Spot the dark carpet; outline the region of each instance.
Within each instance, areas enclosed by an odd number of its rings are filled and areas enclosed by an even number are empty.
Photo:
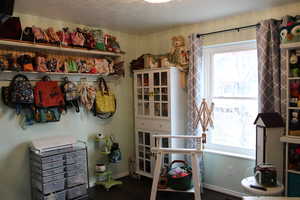
[[[128,177],[120,179],[123,181],[123,185],[114,187],[107,191],[101,186],[97,186],[90,189],[89,195],[91,199],[96,200],[149,200],[150,198],[151,186],[152,180],[143,177],[139,180]],[[168,192],[158,192],[157,200],[194,200],[193,194]],[[202,200],[241,200],[241,199],[220,193],[205,189],[202,196]]]

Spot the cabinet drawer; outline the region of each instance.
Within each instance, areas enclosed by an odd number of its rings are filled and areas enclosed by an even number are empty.
[[[153,130],[165,131],[169,131],[171,130],[171,126],[170,121],[166,121],[160,120],[161,121],[155,120],[157,121],[153,121],[152,127],[156,129]]]
[[[145,130],[162,131],[170,131],[171,129],[171,125],[170,121],[164,120],[136,120],[136,128],[139,129]]]

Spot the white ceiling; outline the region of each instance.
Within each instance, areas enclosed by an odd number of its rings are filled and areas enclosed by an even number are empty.
[[[71,22],[93,26],[103,27],[116,30],[133,33],[141,33],[152,32],[169,28],[178,25],[194,23],[211,19],[238,14],[244,12],[264,9],[279,5],[299,1],[297,0],[174,0],[170,3],[158,4],[151,4],[147,3],[142,0],[15,0],[15,11],[30,14],[69,21]]]

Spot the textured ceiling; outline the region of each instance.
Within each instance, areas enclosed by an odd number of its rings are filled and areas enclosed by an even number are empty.
[[[194,23],[206,20],[237,14],[244,12],[263,9],[279,5],[299,1],[297,0],[174,0],[170,3],[158,4],[151,4],[147,3],[142,0],[15,0],[15,11],[18,12],[30,14],[69,21],[71,22],[93,26],[103,27],[126,32],[135,33],[143,33],[152,32],[169,28],[178,25]]]

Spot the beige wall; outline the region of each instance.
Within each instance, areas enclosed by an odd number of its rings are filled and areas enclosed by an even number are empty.
[[[144,53],[151,53],[155,54],[168,52],[170,48],[171,44],[170,40],[172,36],[179,35],[187,36],[192,33],[203,33],[253,24],[257,23],[261,20],[271,18],[279,18],[284,15],[288,14],[293,15],[300,14],[300,3],[295,3],[258,12],[251,12],[235,16],[189,25],[182,26],[152,34],[138,35],[123,33],[116,31],[104,30],[118,37],[122,48],[126,53],[125,57],[126,65],[126,77],[114,82],[110,82],[110,86],[113,88],[118,100],[118,111],[112,120],[104,121],[85,113],[78,114],[70,112],[62,118],[60,123],[40,125],[31,127],[24,131],[19,127],[11,110],[7,110],[4,105],[0,102],[0,185],[0,191],[1,199],[10,200],[30,200],[30,192],[29,169],[27,146],[32,139],[48,136],[70,134],[74,135],[80,139],[88,142],[89,146],[89,153],[91,177],[93,177],[94,165],[99,157],[99,155],[95,149],[93,137],[99,130],[108,133],[114,133],[121,147],[123,155],[123,160],[120,165],[114,168],[115,174],[127,173],[128,169],[127,159],[134,154],[133,98],[132,97],[132,76],[129,71],[129,62]],[[249,160],[244,160],[217,155],[205,154],[205,161],[207,165],[205,173],[205,181],[207,185],[228,189],[225,191],[231,191],[244,192],[240,186],[240,181],[249,167],[253,167],[254,162]],[[238,32],[231,32],[209,36],[204,39],[205,45],[246,40],[255,39],[255,29],[251,29]],[[83,25],[74,24],[42,17],[18,13],[14,14],[21,17],[23,27],[34,25],[45,27],[52,26],[57,29],[67,26],[71,28]]]
[[[140,35],[138,45],[139,55],[146,53],[159,54],[169,52],[171,45],[171,39],[173,36],[182,35],[186,37],[193,33],[204,33],[211,32],[248,25],[257,24],[259,21],[271,18],[279,19],[285,15],[300,15],[300,2],[269,9],[257,12],[250,12],[234,16],[227,17],[195,24],[181,26],[164,31],[154,33],[141,36]],[[255,162],[251,160],[231,157],[208,153],[204,153],[205,171],[205,177],[204,179],[205,183],[209,188],[231,193],[238,195],[244,192],[239,182],[246,176],[253,175],[252,172]],[[239,32],[229,32],[211,35],[203,38],[204,45],[209,45],[234,42],[249,40],[254,40],[256,37],[255,27],[251,29],[243,30]]]
[[[9,109],[0,102],[0,189],[0,199],[7,200],[30,200],[30,180],[28,154],[28,145],[30,141],[37,138],[41,138],[49,136],[66,135],[73,135],[82,140],[88,143],[90,171],[91,182],[94,183],[94,167],[100,155],[96,150],[95,146],[94,137],[96,133],[101,132],[107,134],[113,133],[120,145],[123,155],[123,159],[121,163],[113,166],[114,175],[125,175],[128,171],[128,160],[129,156],[133,156],[134,149],[133,109],[132,86],[132,77],[130,73],[128,63],[137,56],[136,51],[136,36],[115,31],[104,30],[116,36],[120,42],[121,48],[127,53],[124,57],[126,62],[125,66],[126,72],[126,77],[116,81],[109,82],[110,86],[116,94],[118,106],[116,115],[110,120],[103,120],[96,118],[90,113],[81,112],[80,114],[70,111],[64,115],[59,123],[40,124],[26,129],[28,130],[22,130],[17,122],[16,117],[12,109]],[[52,26],[56,29],[67,26],[71,28],[77,27],[78,25],[66,22],[54,20],[37,16],[33,16],[24,14],[16,13],[15,15],[21,17],[22,27],[35,25],[43,27],[47,27]]]
[[[195,24],[181,26],[164,31],[158,32],[151,34],[144,35],[139,38],[139,54],[147,53],[151,53],[155,54],[164,53],[168,52],[171,47],[171,37],[178,35],[182,35],[186,37],[193,33],[204,33],[222,30],[231,28],[235,28],[241,26],[245,26],[255,24],[262,20],[272,18],[280,19],[284,15],[300,15],[300,2],[269,9],[257,12],[249,12],[239,15],[227,17]],[[229,32],[223,33],[207,36],[204,39],[204,45],[209,45],[223,43],[233,42],[247,40],[252,40],[256,38],[255,32],[255,28],[244,30],[238,32]]]

